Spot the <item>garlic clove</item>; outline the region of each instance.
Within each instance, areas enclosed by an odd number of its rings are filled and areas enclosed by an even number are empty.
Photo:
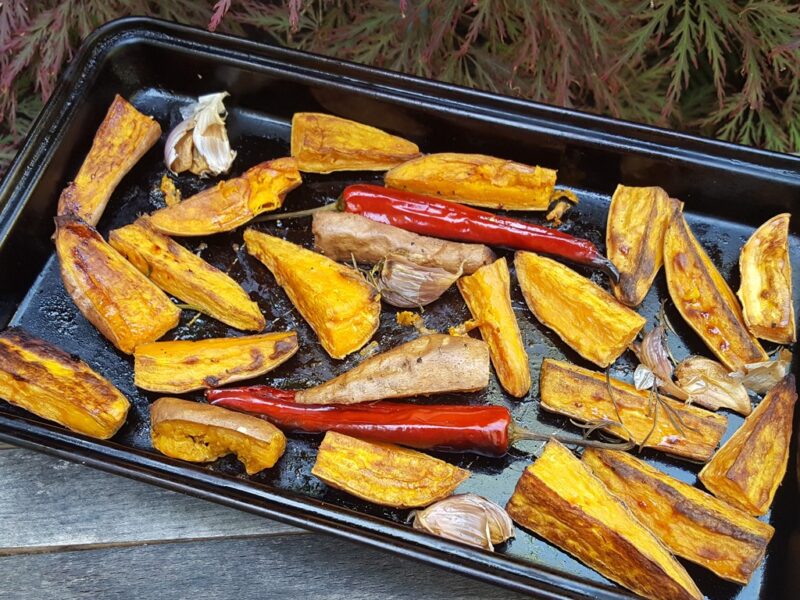
[[[468,493],[452,496],[436,503],[421,511],[415,512],[413,527],[442,537],[492,551],[495,545],[514,537],[514,525],[506,511],[496,504],[480,496]]]
[[[431,266],[421,266],[398,256],[390,256],[383,262],[377,282],[377,286],[382,298],[390,305],[402,308],[422,307],[431,303],[440,297],[462,274],[462,269],[457,273],[452,273],[439,267]]]
[[[792,352],[785,348],[781,348],[776,357],[772,360],[756,363],[746,364],[746,374],[731,374],[739,377],[744,387],[758,394],[765,394],[775,385],[785,377],[790,368],[792,360]]]
[[[650,369],[643,364],[639,364],[636,368],[633,375],[635,388],[638,390],[647,390],[652,388],[655,384],[655,375]]]
[[[228,96],[227,92],[201,96],[193,105],[180,109],[183,120],[171,131],[166,140],[164,156],[166,166],[174,173],[189,171],[202,177],[210,175],[216,176],[229,170],[236,155],[231,148],[225,124],[226,111],[223,102],[224,98]]]
[[[750,414],[752,407],[747,391],[739,379],[731,375],[721,363],[701,356],[690,356],[679,364],[675,371],[678,385],[688,393],[692,402],[709,409],[714,410],[724,407],[744,415]]]

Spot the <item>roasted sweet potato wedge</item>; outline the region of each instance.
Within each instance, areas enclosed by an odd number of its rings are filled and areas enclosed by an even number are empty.
[[[456,488],[470,476],[470,472],[417,451],[390,444],[367,442],[342,434],[331,431],[325,434],[311,473],[331,486],[373,503],[396,508],[411,508],[424,507],[451,495]]]
[[[71,430],[94,438],[107,439],[113,436],[125,421],[129,408],[129,402],[114,386],[94,371],[85,363],[73,355],[69,355],[48,342],[37,338],[18,328],[11,328],[0,334],[0,398],[48,420],[54,421]]]
[[[560,263],[530,252],[516,252],[515,259],[517,277],[527,304],[539,321],[556,332],[565,342],[583,357],[602,367],[610,365],[630,344],[645,324],[646,319],[622,304],[599,286]]]
[[[274,466],[285,450],[286,439],[283,433],[267,421],[245,414],[206,404],[174,398],[159,398],[151,407],[151,437],[154,448],[170,457],[193,462],[210,462],[229,454],[235,454],[244,465],[248,476]]]
[[[390,187],[447,199],[476,206],[508,210],[548,210],[556,181],[556,171],[538,166],[530,166],[508,160],[477,154],[440,153],[423,156],[399,165],[385,174],[385,184]]]
[[[73,216],[56,217],[55,243],[60,265],[61,275],[66,289],[83,315],[107,338],[121,351],[130,354],[136,346],[142,343],[155,341],[179,323],[180,309],[154,284],[105,241],[94,228]]]
[[[134,382],[136,386],[150,391],[179,394],[198,389],[211,388],[259,376],[277,367],[295,354],[298,348],[296,332],[277,332],[233,338],[221,338],[192,341],[170,341],[137,345],[134,355]]]
[[[646,598],[658,600],[701,599],[702,595],[690,577],[668,550],[588,468],[560,443],[550,440],[537,460],[524,471],[506,508],[514,521],[570,554],[608,578]]]
[[[272,211],[282,206],[286,194],[301,184],[301,177],[293,158],[280,158],[258,164],[251,168],[239,177],[229,179],[171,206],[166,207],[153,213],[150,218],[153,227],[164,234],[176,236],[198,236],[230,231],[248,222],[263,212]]]
[[[365,345],[376,331],[380,318],[380,297],[362,275],[352,268],[340,264],[322,255],[281,239],[250,228],[244,234],[247,251],[267,266],[299,312],[317,334],[324,349],[334,358],[341,359]]]
[[[163,290],[192,306],[201,312],[238,329],[253,331],[262,331],[265,325],[265,320],[258,306],[233,279],[152,227],[146,217],[132,224],[110,232],[109,243],[138,269]]]
[[[623,303],[633,308],[643,301],[663,263],[664,236],[668,225],[674,214],[680,209],[681,203],[672,198],[660,187],[634,187],[618,185],[612,197],[608,215],[606,234],[607,255],[619,272],[619,281],[613,284],[614,295]]]
[[[400,137],[389,134],[379,129],[350,120],[322,113],[295,113],[292,118],[291,141],[291,155],[296,161],[300,171],[324,174],[339,171],[366,170],[379,171],[386,170],[420,155],[419,149],[417,145]]]
[[[496,257],[490,248],[485,245],[455,242],[416,234],[390,225],[377,222],[357,214],[337,212],[321,212],[313,215],[312,228],[316,250],[338,262],[351,262],[354,258],[358,263],[377,264],[390,256],[400,256],[417,265],[425,267],[439,267],[451,273],[458,273],[461,269],[464,274],[472,274],[481,267],[492,263]]]
[[[441,393],[477,391],[486,387],[489,382],[489,349],[483,341],[467,337],[458,337],[440,334],[425,335],[368,359],[352,369],[318,386],[297,392],[295,402],[307,404],[345,404]]]
[[[768,360],[767,356],[758,342],[747,330],[737,298],[692,233],[682,213],[678,213],[672,220],[665,235],[664,262],[670,296],[681,315],[723,364],[732,371],[743,370],[746,364]]]
[[[490,356],[502,387],[512,396],[523,397],[528,393],[531,383],[529,362],[516,318],[512,307],[510,295],[510,275],[505,257],[501,258],[492,264],[481,268],[473,274],[459,279],[457,283],[460,292],[471,312],[473,319],[480,324],[479,328],[482,336],[489,346]]]
[[[120,96],[116,95],[103,121],[97,131],[91,148],[73,181],[62,191],[58,206],[58,215],[76,215],[92,226],[97,224],[113,192],[121,180],[156,142],[161,134],[161,127],[153,118],[141,113]]]
[[[781,483],[786,472],[792,431],[794,408],[797,398],[797,393],[794,376],[790,374],[773,387],[740,427],[719,450],[698,475],[703,485],[719,498],[753,515],[763,515],[768,511],[778,487]]]
[[[756,337],[782,344],[790,344],[796,342],[796,331],[792,287],[792,277],[788,246],[788,237],[790,214],[784,213],[773,217],[756,230],[743,247],[740,256],[740,264],[741,283],[737,294],[742,303],[744,320],[748,328]]]
[[[774,532],[772,527],[698,489],[669,476],[627,453],[589,448],[583,453],[583,461],[614,495],[621,499],[639,521],[651,530],[668,549],[678,556],[705,567],[724,579],[743,585],[748,583],[754,571],[762,561],[767,546]]]
[[[727,428],[727,419],[721,415],[661,396],[657,402],[647,391],[638,391],[634,386],[611,378],[607,380],[605,374],[592,371],[561,361],[546,359],[542,363],[540,389],[542,407],[579,421],[598,425],[602,430],[626,440],[670,454],[701,462],[709,461]]]

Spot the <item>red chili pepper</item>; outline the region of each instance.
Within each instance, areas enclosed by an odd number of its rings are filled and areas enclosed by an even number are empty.
[[[337,210],[360,215],[375,221],[391,225],[420,234],[466,242],[479,243],[552,255],[576,263],[592,266],[605,272],[616,282],[620,276],[609,259],[602,255],[594,244],[588,240],[575,237],[551,228],[496,214],[430,196],[368,184],[357,184],[346,187],[341,197],[335,205],[291,213],[275,214],[258,220],[272,220],[305,216],[321,210]]]
[[[393,443],[419,449],[477,453],[493,456],[504,455],[513,443],[524,439],[545,441],[553,437],[569,444],[619,448],[621,444],[605,444],[588,440],[530,432],[514,425],[509,410],[501,406],[441,405],[423,405],[385,401],[360,405],[312,405],[293,402],[294,392],[263,386],[210,390],[205,394],[211,404],[250,413],[263,418],[286,430],[313,433],[334,431],[379,442]]]

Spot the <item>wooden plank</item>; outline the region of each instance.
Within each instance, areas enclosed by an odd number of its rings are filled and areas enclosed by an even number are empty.
[[[235,598],[239,600],[262,600],[266,598],[352,600],[380,598],[386,600],[417,600],[421,598],[450,598],[464,600],[522,600],[523,596],[461,576],[327,536],[309,535],[178,543],[0,557],[0,588],[6,597],[21,600],[73,599],[184,598]]]
[[[283,524],[173,492],[23,449],[11,449],[0,452],[0,471],[3,483],[0,487],[0,554],[30,551],[34,549],[133,543],[232,536],[251,536],[306,532]]]

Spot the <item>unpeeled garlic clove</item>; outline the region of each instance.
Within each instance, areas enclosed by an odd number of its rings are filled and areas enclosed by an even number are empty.
[[[716,410],[722,407],[727,408],[744,415],[749,415],[752,409],[747,391],[739,379],[731,375],[721,363],[701,356],[690,356],[679,364],[675,371],[678,385],[688,393],[692,402],[709,409]]]
[[[421,511],[415,512],[413,527],[445,538],[493,551],[495,545],[514,537],[514,525],[506,511],[496,504],[480,496],[468,493],[452,496],[436,503]]]
[[[782,348],[774,359],[767,361],[756,363],[746,364],[746,371],[745,375],[737,374],[745,388],[759,394],[765,394],[780,381],[785,377],[791,367],[792,357],[792,352],[785,348]]]
[[[452,273],[442,268],[433,266],[421,266],[398,256],[390,256],[383,262],[377,282],[377,286],[382,298],[390,305],[402,308],[421,307],[431,303],[440,297],[462,274],[462,269],[457,273]]]
[[[165,145],[164,157],[167,168],[174,173],[179,173],[187,170],[202,177],[210,175],[216,176],[229,170],[236,155],[231,149],[225,125],[226,112],[223,102],[228,92],[223,92],[199,97],[197,102],[181,111],[184,120],[169,133]]]

